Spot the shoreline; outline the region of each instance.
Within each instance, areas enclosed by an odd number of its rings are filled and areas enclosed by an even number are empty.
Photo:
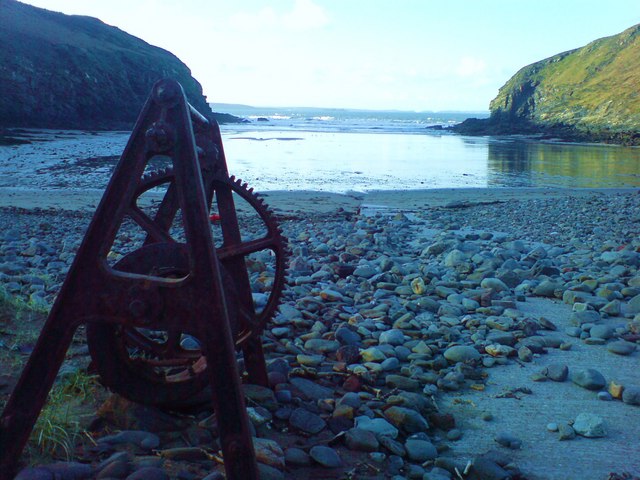
[[[506,202],[516,200],[526,200],[623,194],[640,192],[636,187],[620,188],[490,187],[468,187],[466,188],[448,188],[405,190],[375,190],[367,192],[356,192],[338,193],[306,190],[257,192],[274,211],[286,213],[331,213],[340,209],[353,212],[363,209],[370,211],[415,211],[425,208],[462,208],[474,205]],[[65,189],[55,190],[0,187],[0,208],[47,209],[77,211],[94,211],[101,199],[104,192],[98,189]]]

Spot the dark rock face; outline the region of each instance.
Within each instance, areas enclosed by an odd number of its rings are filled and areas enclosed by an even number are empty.
[[[592,141],[631,144],[640,144],[640,99],[637,94],[637,86],[640,81],[640,25],[636,25],[617,35],[596,40],[581,48],[562,53],[522,68],[500,89],[498,95],[490,104],[491,115],[489,119],[469,119],[454,128],[458,133],[487,135],[512,134],[537,134],[577,141]]]
[[[213,116],[202,92],[202,86],[192,77],[189,68],[170,52],[148,44],[140,39],[91,17],[67,15],[26,5],[13,0],[3,0],[0,4],[0,105],[0,127],[21,127],[87,129],[131,129],[154,82],[166,76],[181,82],[190,103],[206,116]]]

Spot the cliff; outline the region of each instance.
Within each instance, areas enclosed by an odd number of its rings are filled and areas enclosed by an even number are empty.
[[[636,144],[640,144],[640,55],[640,25],[636,25],[617,35],[596,40],[581,48],[562,53],[522,68],[500,89],[498,95],[490,103],[491,117],[485,120],[470,119],[457,126],[454,130],[466,134],[538,134],[570,140]]]
[[[0,0],[0,109],[0,127],[62,128],[67,129],[131,129],[154,82],[163,77],[172,77],[181,83],[190,103],[206,116],[213,116],[200,85],[191,75],[190,69],[174,55],[95,18],[58,13],[20,3],[14,0]],[[229,117],[223,120],[231,121],[236,117]]]

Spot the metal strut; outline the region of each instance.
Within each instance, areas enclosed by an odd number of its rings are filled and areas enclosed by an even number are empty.
[[[249,379],[254,383],[268,385],[260,332],[276,309],[284,283],[286,240],[269,212],[245,185],[229,177],[218,127],[189,105],[180,84],[167,78],[156,83],[142,110],[127,145],[102,198],[28,362],[0,418],[0,480],[11,480],[21,453],[52,386],[78,325],[86,324],[90,352],[105,385],[132,400],[168,408],[186,407],[200,393],[200,400],[211,403],[216,413],[226,474],[232,480],[258,479],[258,474],[235,351],[242,348]],[[247,255],[267,249],[276,260],[274,285],[267,306],[259,313],[254,309],[249,276],[245,262]],[[132,220],[146,231],[146,242],[111,266],[106,258],[124,221]],[[243,241],[234,204],[234,193],[248,201],[264,222],[266,234],[261,238]],[[168,188],[155,216],[149,216],[138,204],[140,195],[162,184]],[[214,198],[218,205],[222,234],[222,246],[215,248],[208,212]],[[143,175],[151,159],[159,155],[171,158],[173,169],[150,175]],[[181,342],[186,336],[196,339],[198,348],[184,348]],[[143,350],[147,363],[133,357],[133,352]],[[183,237],[178,239],[170,230],[179,224]],[[169,374],[158,366],[171,365]],[[148,331],[155,331],[153,338],[145,336]]]

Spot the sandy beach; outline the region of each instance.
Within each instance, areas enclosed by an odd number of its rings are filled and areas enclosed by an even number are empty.
[[[596,195],[602,196],[638,192],[637,188],[599,188],[595,189],[581,188],[447,188],[442,189],[408,190],[381,190],[364,193],[356,192],[342,194],[327,192],[301,191],[277,191],[259,192],[275,212],[316,212],[329,213],[341,209],[352,211],[363,209],[370,211],[402,211],[411,212],[426,208],[443,207],[457,207],[520,200],[548,199],[569,197],[584,198]],[[0,187],[0,207],[32,208],[89,211],[94,211],[103,195],[102,190],[92,189],[75,190],[71,189],[57,190]]]

